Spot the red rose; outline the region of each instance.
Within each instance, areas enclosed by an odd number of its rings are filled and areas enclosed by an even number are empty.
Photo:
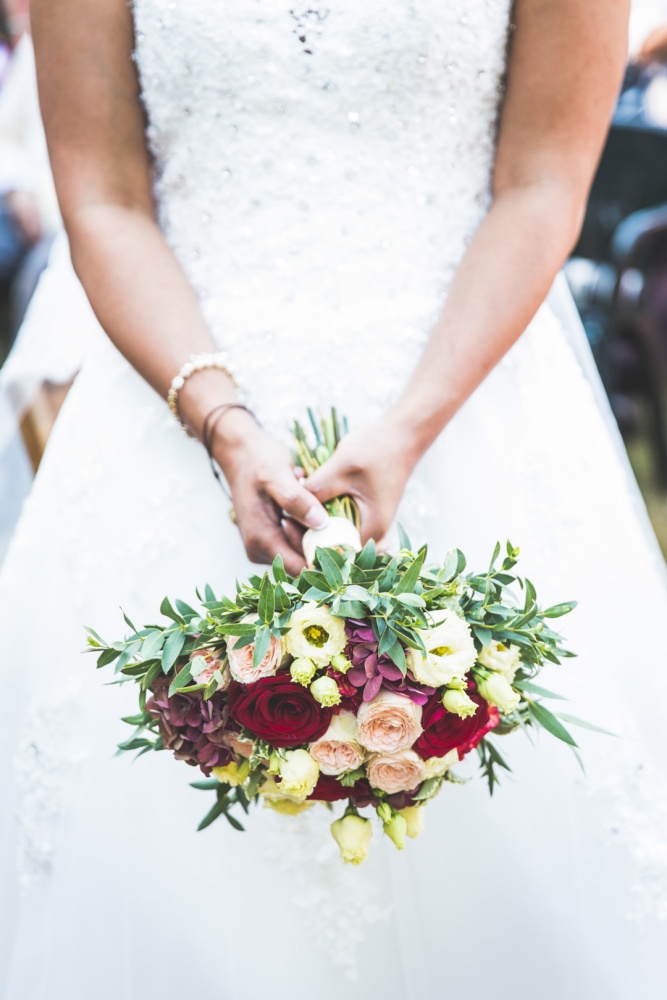
[[[320,739],[327,731],[332,715],[331,709],[321,707],[312,696],[309,690],[293,682],[287,674],[263,678],[247,686],[232,680],[228,690],[228,701],[231,717],[254,735],[276,747],[293,747]]]
[[[346,787],[334,776],[321,774],[314,790],[308,798],[311,800],[331,802],[351,798],[362,808],[375,800],[369,784],[365,779],[358,780],[353,787]]]
[[[423,732],[412,748],[424,759],[432,757],[444,757],[451,749],[457,749],[460,761],[471,750],[475,748],[486,734],[499,724],[499,713],[497,708],[491,706],[474,691],[469,691],[469,696],[479,706],[473,716],[463,719],[445,709],[438,694],[431,698],[423,710],[422,719]]]

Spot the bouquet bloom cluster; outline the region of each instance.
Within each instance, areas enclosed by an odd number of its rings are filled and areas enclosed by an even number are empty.
[[[98,655],[98,666],[114,663],[120,680],[137,682],[138,713],[125,719],[136,731],[119,748],[125,751],[165,750],[204,773],[193,787],[211,792],[215,800],[199,829],[224,816],[236,829],[243,829],[235,812],[257,802],[293,816],[320,803],[344,803],[342,815],[331,824],[343,859],[357,865],[366,855],[374,826],[364,811],[375,810],[384,831],[399,849],[422,829],[425,804],[448,782],[458,781],[451,768],[475,750],[491,792],[498,779],[498,768],[509,769],[493,737],[539,725],[575,748],[576,744],[561,720],[542,703],[551,694],[533,683],[543,665],[569,655],[548,623],[574,607],[568,602],[540,610],[532,583],[515,575],[518,549],[497,545],[487,571],[467,573],[464,555],[457,549],[435,564],[428,561],[426,546],[415,551],[403,531],[397,555],[380,554],[372,540],[360,549],[349,532],[356,514],[348,497],[348,509],[335,508],[331,524],[344,519],[343,543],[314,547],[310,566],[292,579],[278,557],[270,570],[238,584],[235,595],[218,597],[207,585],[197,610],[185,602],[164,600],[160,609],[167,623],[138,628],[126,617],[131,633],[125,640],[108,644],[89,628],[88,643]],[[339,440],[336,418],[323,422],[313,449],[297,427],[297,451],[307,473],[327,458]]]

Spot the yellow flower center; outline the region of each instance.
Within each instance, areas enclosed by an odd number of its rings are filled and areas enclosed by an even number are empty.
[[[444,645],[431,649],[429,652],[434,655],[440,657],[447,655],[451,655],[453,651],[450,647]]]
[[[326,644],[329,639],[329,634],[326,629],[319,625],[310,625],[303,629],[303,634],[309,644],[321,648]]]

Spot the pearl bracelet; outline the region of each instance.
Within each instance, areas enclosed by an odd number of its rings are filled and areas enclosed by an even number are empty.
[[[236,381],[228,366],[226,353],[221,352],[215,353],[203,353],[191,355],[189,361],[184,364],[171,382],[167,397],[168,406],[186,434],[191,437],[195,436],[181,418],[178,401],[180,392],[189,378],[197,372],[208,369],[217,369],[224,372],[230,379],[236,388]]]

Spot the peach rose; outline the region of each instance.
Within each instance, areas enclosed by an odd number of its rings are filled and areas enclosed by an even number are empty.
[[[422,708],[407,697],[389,690],[383,689],[372,701],[363,703],[358,710],[358,741],[370,751],[380,753],[392,753],[412,746],[422,732],[421,720]]]
[[[357,740],[357,723],[354,713],[347,711],[341,711],[339,715],[334,716],[327,731],[321,739],[311,744],[309,750],[314,759],[319,762],[321,773],[332,776],[355,770],[363,763],[365,755]]]
[[[192,678],[199,684],[204,684],[208,685],[213,678],[214,674],[219,671],[222,679],[218,686],[218,691],[225,691],[229,686],[231,679],[229,668],[221,658],[217,655],[215,651],[208,649],[201,649],[193,651],[188,659],[192,662],[195,658],[200,657],[205,660],[206,664],[205,668]]]
[[[409,791],[417,787],[425,779],[425,769],[423,760],[411,749],[404,749],[392,754],[376,754],[371,757],[367,765],[367,776],[371,785],[389,794],[405,791]]]
[[[268,649],[260,664],[255,669],[253,662],[255,643],[251,643],[238,649],[233,648],[239,637],[227,636],[227,654],[231,675],[238,683],[249,684],[261,678],[275,675],[283,660],[285,653],[283,641],[272,635]],[[244,621],[252,623],[257,620],[252,616],[248,616]]]

